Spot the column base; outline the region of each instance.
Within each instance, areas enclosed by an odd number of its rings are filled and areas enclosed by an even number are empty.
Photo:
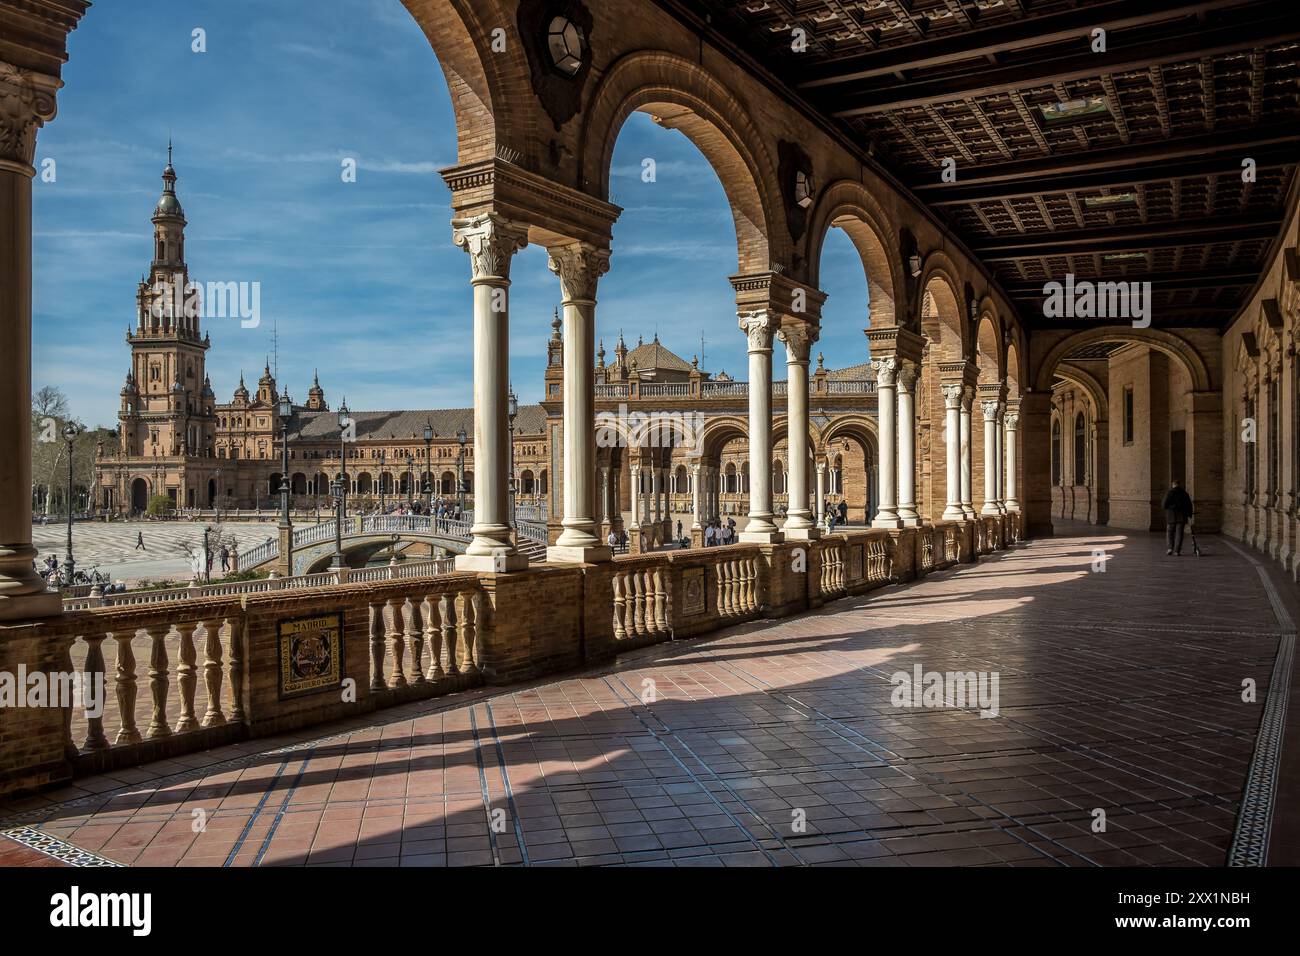
[[[751,531],[747,530],[741,532],[738,536],[739,543],[754,544],[770,544],[781,543],[784,539],[784,534],[778,530],[761,530]]]
[[[919,527],[922,523],[921,517],[913,510],[900,511],[899,519],[903,527]]]
[[[950,504],[945,509],[942,515],[942,520],[955,521],[965,520],[966,515],[960,505]]]
[[[887,512],[880,511],[872,522],[871,527],[875,528],[895,530],[903,526],[898,514],[891,512]]]
[[[31,593],[0,596],[0,622],[52,617],[63,614],[62,592],[38,590]]]
[[[612,550],[606,546],[573,546],[557,544],[547,547],[547,563],[570,563],[575,564],[608,562],[612,560]]]
[[[814,526],[792,528],[787,525],[784,531],[785,538],[789,541],[799,540],[800,541],[808,541],[819,540],[822,534],[822,529]]]
[[[989,503],[984,505],[980,513],[983,516],[999,516],[1001,513],[995,504]]]
[[[963,513],[966,519],[974,519],[977,515],[971,504],[963,502],[962,507]]]
[[[1017,513],[1021,511],[1021,506],[1018,500],[1014,499],[1008,499],[1006,503],[1006,512]]]
[[[505,551],[486,555],[457,555],[455,559],[455,567],[457,571],[466,571],[480,573],[507,573],[525,570],[530,566],[527,556],[521,553]]]

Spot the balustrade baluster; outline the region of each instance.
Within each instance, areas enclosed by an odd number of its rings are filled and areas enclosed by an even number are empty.
[[[194,706],[197,683],[196,651],[193,638],[198,623],[187,623],[174,625],[180,637],[179,649],[178,680],[180,691],[180,715],[175,730],[178,734],[198,729],[198,721],[194,712]]]
[[[205,728],[224,725],[226,721],[221,704],[222,680],[222,650],[220,638],[220,625],[218,621],[211,619],[202,622],[205,635],[204,652],[204,681],[208,699],[207,708],[200,725]]]
[[[402,621],[404,600],[400,598],[389,598],[386,603],[387,611],[385,618],[393,663],[393,672],[388,682],[388,687],[399,688],[408,685],[404,670],[404,655],[405,645]]]
[[[476,603],[477,592],[465,590],[458,597],[458,614],[460,618],[460,639],[463,664],[462,671],[467,674],[475,674],[478,670],[475,654],[475,631],[481,607]]]
[[[441,620],[438,608],[438,595],[429,593],[425,598],[425,608],[424,623],[425,639],[430,651],[429,680],[436,680],[445,676],[441,658],[442,644]]]
[[[424,633],[420,607],[415,600],[407,599],[405,603],[406,613],[405,622],[406,626],[407,644],[411,648],[412,670],[412,683],[419,685],[426,683],[423,668]]]
[[[99,707],[100,713],[99,717],[91,717],[87,711],[87,735],[81,749],[88,751],[95,751],[108,749],[110,745],[103,728],[103,710],[106,706],[106,692],[105,662],[102,649],[102,644],[108,634],[92,634],[83,638],[87,645],[87,652],[83,670],[83,686],[82,695],[83,705],[88,703]]]
[[[626,612],[627,601],[624,590],[624,576],[616,571],[612,576],[611,582],[612,586],[614,607],[613,616],[613,636],[616,641],[624,640],[627,634],[623,624],[623,617]]]
[[[443,646],[447,661],[447,673],[455,675],[461,673],[459,662],[459,650],[457,644],[457,635],[458,631],[457,622],[458,615],[455,594],[444,593],[441,597],[441,611],[443,635]]]
[[[123,633],[113,633],[112,636],[118,646],[115,673],[115,690],[120,720],[120,727],[115,739],[115,744],[119,745],[135,743],[142,739],[135,720],[135,712],[137,693],[136,661],[133,653],[132,642],[135,636],[134,630]]]
[[[643,579],[640,570],[634,570],[630,576],[630,581],[632,589],[632,597],[634,608],[634,633],[639,636],[646,634],[644,620],[644,604]]]
[[[386,685],[385,675],[385,631],[384,616],[385,604],[369,604],[371,675],[370,688],[372,692],[385,690]]]
[[[667,594],[665,586],[665,576],[662,569],[656,568],[653,572],[653,578],[655,597],[655,618],[657,631],[661,634],[666,634],[670,630],[667,618]]]
[[[246,719],[244,704],[245,673],[244,668],[246,656],[243,630],[244,622],[241,617],[234,620],[227,618],[221,621],[229,636],[228,648],[230,695],[230,714],[227,720],[232,723],[243,723]]]
[[[166,718],[166,707],[169,684],[168,675],[168,657],[165,643],[169,628],[165,625],[160,628],[144,629],[145,636],[151,641],[150,666],[148,673],[152,703],[151,721],[146,731],[146,737],[153,738],[169,736],[171,731]]]

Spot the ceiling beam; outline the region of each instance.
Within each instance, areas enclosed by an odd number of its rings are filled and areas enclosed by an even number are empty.
[[[1183,17],[1197,16],[1207,11],[1251,4],[1259,0],[1204,0],[1192,4],[1184,0],[1145,0],[1140,9],[1130,0],[1113,0],[1087,7],[1022,18],[1009,23],[975,28],[966,32],[888,47],[815,65],[805,71],[796,87],[807,90],[894,74],[903,71],[938,67],[1044,45],[1090,37],[1091,30],[1099,27],[1111,31],[1149,25]]]
[[[1039,235],[1020,235],[979,239],[971,243],[971,250],[986,261],[996,261],[1053,256],[1090,255],[1108,252],[1209,245],[1218,243],[1275,238],[1282,224],[1278,213],[1264,215],[1223,217],[1190,221],[1178,221],[1050,232]]]
[[[1076,281],[1086,280],[1097,282],[1124,281],[1150,281],[1154,291],[1188,290],[1206,288],[1236,288],[1253,286],[1260,278],[1257,272],[1238,271],[1227,272],[1191,272],[1147,274],[1135,273],[1120,276],[1078,277]],[[1051,279],[1039,281],[1002,281],[1001,286],[1012,297],[1029,297],[1042,296],[1042,286]]]
[[[1171,63],[1249,51],[1261,46],[1270,47],[1300,40],[1300,21],[1292,14],[1273,13],[1277,8],[1271,5],[1258,11],[1246,10],[1243,15],[1267,11],[1270,15],[1250,20],[1184,30],[1153,42],[1150,38],[1118,44],[1111,43],[1106,53],[1085,52],[1066,56],[1050,52],[1035,60],[1002,67],[977,69],[955,75],[900,84],[871,83],[868,88],[852,93],[839,92],[822,104],[833,116],[842,119],[1024,90],[1028,88],[1094,78]]]
[[[914,194],[932,206],[947,206],[1103,188],[1241,172],[1241,160],[1247,156],[1255,160],[1257,169],[1279,168],[1300,163],[1300,122],[1287,127],[1222,132],[1177,140],[1135,144],[1116,149],[1080,152],[984,167],[958,167],[958,182],[942,183],[936,175],[930,182],[911,184]]]

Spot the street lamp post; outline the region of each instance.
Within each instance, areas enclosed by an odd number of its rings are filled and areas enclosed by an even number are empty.
[[[340,469],[341,473],[340,486],[340,508],[339,513],[341,522],[346,515],[346,497],[348,489],[348,479],[346,463],[345,443],[347,439],[348,429],[351,424],[350,413],[345,399],[338,411],[338,422],[340,429]]]
[[[466,446],[468,438],[465,428],[461,426],[458,430],[456,437],[459,444],[458,469],[458,482],[457,486],[458,496],[458,518],[463,519],[465,508],[465,464]]]
[[[74,583],[75,564],[73,550],[73,482],[74,478],[73,459],[74,444],[75,440],[80,433],[78,426],[71,421],[63,428],[63,434],[67,443],[68,465],[68,480],[66,501],[67,509],[67,525],[66,548],[64,567],[65,583],[70,586]]]
[[[203,530],[204,577],[205,583],[210,583],[210,571],[211,567],[210,546],[210,540],[209,536],[213,529],[209,526],[205,526]]]
[[[425,471],[426,475],[423,490],[425,495],[428,514],[433,514],[433,496],[431,462],[431,444],[434,433],[430,422],[426,421],[424,436],[426,444],[426,466]]]
[[[516,525],[516,502],[517,482],[515,464],[515,445],[514,440],[515,422],[518,411],[518,399],[511,386],[508,393],[509,456],[509,477],[508,482],[510,518],[509,523],[513,529]]]
[[[336,480],[331,483],[330,491],[335,500],[336,512],[335,549],[332,567],[336,570],[341,570],[344,564],[341,544],[344,502],[345,482],[341,480]]]
[[[286,391],[280,398],[278,410],[282,427],[282,481],[280,490],[282,499],[281,528],[289,530],[288,536],[281,536],[286,540],[289,552],[286,556],[288,568],[292,569],[292,523],[290,507],[291,484],[289,474],[289,427],[293,412],[292,400]]]
[[[214,523],[220,524],[220,505],[222,493],[222,480],[223,469],[219,467],[215,471],[216,479],[216,483],[215,494],[213,499],[214,517]]]

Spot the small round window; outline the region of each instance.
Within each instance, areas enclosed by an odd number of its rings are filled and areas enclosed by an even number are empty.
[[[552,20],[548,30],[548,44],[553,63],[557,69],[569,76],[574,76],[582,67],[586,52],[584,35],[581,29],[568,18],[560,16]]]

